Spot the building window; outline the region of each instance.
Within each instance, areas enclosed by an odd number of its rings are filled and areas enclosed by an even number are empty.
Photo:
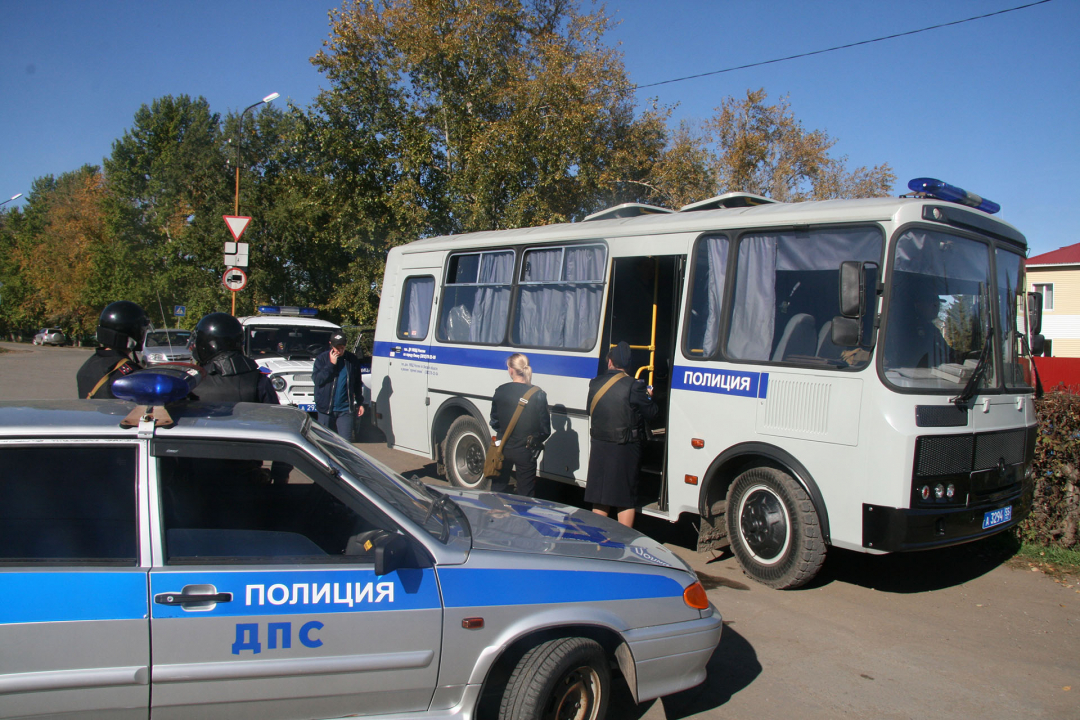
[[[1052,311],[1054,308],[1053,283],[1044,283],[1046,284],[1033,283],[1033,291],[1043,294],[1043,311]]]

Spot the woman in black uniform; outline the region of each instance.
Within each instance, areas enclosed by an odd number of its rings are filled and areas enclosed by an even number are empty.
[[[535,497],[537,460],[544,443],[550,434],[550,419],[546,394],[539,387],[527,400],[523,397],[532,387],[532,370],[525,355],[517,352],[508,358],[507,366],[511,381],[500,386],[493,395],[489,424],[496,433],[496,441],[502,444],[504,461],[500,474],[492,479],[492,491],[507,492],[511,470],[516,474],[516,494]],[[504,438],[505,431],[520,404],[522,411],[509,438]]]

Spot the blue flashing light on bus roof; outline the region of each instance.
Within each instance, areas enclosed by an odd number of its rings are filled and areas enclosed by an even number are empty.
[[[160,406],[184,400],[197,385],[205,372],[199,366],[183,363],[176,363],[168,366],[162,365],[149,370],[140,371],[117,379],[112,384],[113,395],[119,399],[132,401],[139,405]]]
[[[318,311],[314,308],[303,308],[292,306],[270,306],[266,305],[257,307],[259,313],[267,315],[298,316],[311,317],[315,317]]]
[[[963,189],[933,178],[918,178],[909,181],[908,186],[911,191],[922,193],[930,197],[950,202],[967,205],[991,214],[1000,212],[1000,205]]]

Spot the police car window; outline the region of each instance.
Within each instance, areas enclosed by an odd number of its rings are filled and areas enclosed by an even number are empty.
[[[311,424],[306,431],[307,437],[353,477],[397,510],[421,527],[439,542],[445,543],[465,532],[462,515],[453,503],[440,505],[437,501],[444,497],[418,480],[407,481],[394,474],[392,470],[373,460],[362,456],[339,436],[315,424]]]
[[[211,447],[203,457],[188,451],[181,457],[157,457],[166,564],[365,563],[373,561],[372,541],[378,534],[392,530],[387,521],[331,483],[331,479],[305,462],[282,462],[280,451],[262,453],[248,446],[224,456]]]
[[[137,453],[135,446],[68,446],[0,447],[0,564],[24,564],[137,565],[138,541],[136,501]]]

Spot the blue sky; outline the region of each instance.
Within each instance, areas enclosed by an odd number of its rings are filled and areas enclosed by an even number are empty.
[[[653,97],[674,108],[674,119],[709,118],[724,97],[763,87],[772,100],[788,94],[793,112],[807,129],[823,129],[838,141],[832,152],[848,157],[849,167],[890,163],[898,177],[897,195],[912,177],[935,176],[1000,203],[1004,218],[1027,235],[1032,255],[1080,242],[1080,233],[1067,215],[1080,201],[1080,1],[1055,1],[986,19],[840,51],[639,90],[641,105]],[[33,179],[102,162],[141,106],[165,95],[204,96],[218,113],[238,110],[274,92],[304,108],[326,83],[309,61],[329,35],[328,10],[336,6],[323,0],[93,0],[0,0],[0,201],[30,190]],[[631,81],[645,84],[857,42],[1023,5],[1031,0],[911,0],[885,3],[874,0],[609,0],[605,6],[620,22],[607,38],[621,50]]]

